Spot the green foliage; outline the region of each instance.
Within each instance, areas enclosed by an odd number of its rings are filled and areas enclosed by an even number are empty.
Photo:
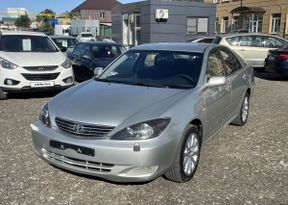
[[[51,20],[55,18],[56,13],[50,9],[45,9],[45,10],[41,12],[37,15],[36,19],[38,22],[49,23],[50,21]]]
[[[56,14],[53,10],[49,9],[45,9],[45,10],[41,12],[37,15],[36,19],[38,22],[42,22],[41,30],[45,32],[46,34],[50,34],[49,35],[54,33],[54,29],[52,25],[51,24],[52,20],[55,18]]]
[[[69,12],[69,18],[72,19],[80,19],[81,17],[81,13],[79,12]]]
[[[29,17],[27,16],[29,15],[22,15],[16,20],[15,24],[17,27],[28,28],[30,27],[31,23],[31,21]]]

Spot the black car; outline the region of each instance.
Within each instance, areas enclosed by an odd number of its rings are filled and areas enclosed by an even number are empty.
[[[285,48],[282,48],[274,50],[270,50],[266,59],[265,60],[265,70],[267,70],[269,72],[277,72],[284,76],[286,78],[288,78],[288,47],[283,47]]]
[[[75,76],[75,79],[79,82],[85,81],[91,79],[94,75],[94,69],[98,67],[105,68],[109,64],[116,58],[122,54],[126,52],[125,47],[119,44],[107,42],[84,42],[78,44],[73,51],[69,56],[70,60],[71,60]]]

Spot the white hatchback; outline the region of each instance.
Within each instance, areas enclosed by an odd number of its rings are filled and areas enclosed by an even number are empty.
[[[246,60],[246,62],[254,67],[264,67],[264,61],[268,54],[268,51],[274,49],[283,47],[288,46],[288,42],[286,39],[273,35],[253,33],[246,33],[244,34],[230,34],[223,36],[218,36],[214,39],[212,43],[219,44],[227,46],[231,49],[238,53],[242,58]]]
[[[9,92],[36,91],[46,89],[52,90],[57,89],[62,89],[74,85],[74,75],[70,60],[63,54],[52,40],[43,33],[12,31],[3,31],[0,35],[0,99],[6,99]]]

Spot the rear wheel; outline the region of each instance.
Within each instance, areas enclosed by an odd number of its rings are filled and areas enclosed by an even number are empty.
[[[180,148],[177,153],[175,160],[172,166],[165,175],[166,178],[172,181],[178,182],[181,183],[191,180],[195,173],[198,166],[200,155],[201,144],[200,137],[199,129],[194,125],[192,125],[188,130],[182,143]]]
[[[7,92],[4,92],[0,87],[0,100],[3,100],[7,99]]]
[[[250,100],[249,95],[247,92],[242,103],[241,109],[240,110],[237,116],[231,124],[239,126],[242,126],[246,124],[248,119],[250,107]]]

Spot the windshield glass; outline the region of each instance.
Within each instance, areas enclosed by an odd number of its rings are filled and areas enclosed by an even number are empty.
[[[94,45],[93,47],[92,45],[92,49],[93,57],[96,59],[111,58],[113,59],[119,56],[125,52],[126,52],[126,49],[124,47],[115,45]]]
[[[93,37],[93,35],[91,34],[82,34],[82,37],[86,38],[89,37]]]
[[[133,85],[157,87],[165,87],[183,89],[187,89],[195,87],[198,81],[202,65],[203,57],[202,53],[183,52],[165,51],[128,51],[108,67],[102,75],[96,80],[114,83],[132,84]]]
[[[58,50],[56,47],[48,37],[44,36],[38,36],[18,35],[4,35],[2,37],[1,35],[0,48],[1,51],[12,52],[58,52]]]
[[[78,43],[76,39],[62,38],[53,38],[52,40],[54,41],[59,48],[65,47],[67,48],[71,48],[76,47],[74,46]]]

